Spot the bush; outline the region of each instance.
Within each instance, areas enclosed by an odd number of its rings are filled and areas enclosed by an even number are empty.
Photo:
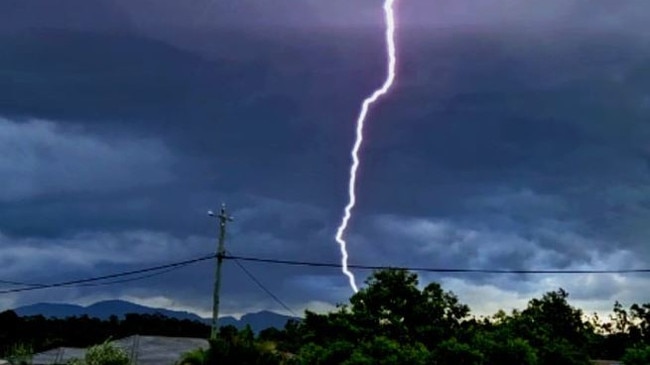
[[[70,365],[130,365],[130,360],[125,351],[107,342],[102,344],[93,346],[88,349],[83,360],[75,359],[67,363]]]
[[[31,364],[33,353],[32,347],[28,345],[24,344],[14,344],[10,350],[8,358],[9,363],[13,365],[24,365]]]
[[[203,365],[207,363],[208,355],[209,357],[209,352],[203,349],[197,349],[184,353],[177,365]]]
[[[622,360],[623,364],[628,365],[645,365],[650,364],[650,346],[639,347],[631,348],[627,349],[624,354]]]

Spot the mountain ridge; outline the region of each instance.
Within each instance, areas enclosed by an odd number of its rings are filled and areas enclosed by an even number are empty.
[[[42,315],[49,318],[56,318],[77,317],[86,315],[92,318],[107,320],[113,315],[123,319],[128,313],[143,314],[160,314],[174,319],[197,321],[209,325],[211,324],[211,319],[202,317],[192,312],[150,307],[122,300],[105,300],[86,306],[64,303],[37,303],[18,307],[12,310],[19,316],[29,316]],[[240,329],[249,324],[254,331],[258,332],[266,328],[272,327],[282,329],[288,320],[301,318],[284,315],[267,310],[263,310],[258,312],[245,314],[239,319],[229,316],[219,317],[219,326],[232,325]]]

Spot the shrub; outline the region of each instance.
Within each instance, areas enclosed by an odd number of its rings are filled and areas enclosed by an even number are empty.
[[[9,353],[8,360],[10,364],[15,365],[26,365],[31,364],[33,353],[32,347],[28,345],[20,343],[21,344],[16,344],[12,346]]]
[[[130,361],[129,357],[124,350],[116,347],[108,342],[104,342],[103,344],[93,346],[88,349],[83,360],[78,359],[74,359],[67,364],[69,365],[129,365]]]

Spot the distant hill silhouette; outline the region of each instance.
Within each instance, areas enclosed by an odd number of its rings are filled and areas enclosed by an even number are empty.
[[[100,301],[87,307],[72,304],[56,303],[40,303],[19,307],[13,310],[20,316],[27,316],[42,315],[46,317],[62,318],[87,315],[87,316],[106,320],[113,314],[121,318],[130,313],[145,314],[160,314],[172,318],[183,320],[199,321],[208,324],[212,323],[209,318],[203,318],[194,313],[183,311],[178,311],[161,308],[153,308],[121,300]],[[300,319],[268,311],[261,311],[243,315],[240,320],[230,316],[219,317],[219,326],[233,325],[240,329],[249,324],[256,333],[268,327],[283,328],[289,319]]]

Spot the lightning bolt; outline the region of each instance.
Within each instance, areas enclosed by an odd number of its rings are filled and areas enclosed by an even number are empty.
[[[350,285],[354,292],[358,292],[358,288],[356,284],[354,275],[348,268],[348,260],[347,243],[344,237],[346,231],[352,214],[352,211],[356,204],[356,189],[357,173],[360,163],[359,152],[364,140],[363,132],[365,123],[370,107],[385,94],[387,94],[394,83],[396,64],[395,27],[394,4],[396,0],[385,0],[383,7],[385,15],[385,19],[386,29],[385,34],[387,50],[388,69],[386,78],[382,86],[374,91],[372,94],[363,101],[356,123],[356,139],[351,151],[352,163],[350,170],[350,175],[348,189],[349,200],[344,209],[344,213],[340,224],[337,230],[335,238],[339,245],[342,257],[342,272],[348,277]]]

